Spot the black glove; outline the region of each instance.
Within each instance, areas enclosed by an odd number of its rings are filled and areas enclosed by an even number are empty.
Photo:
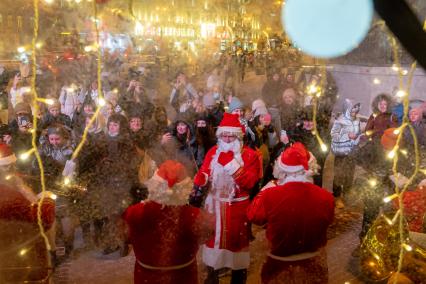
[[[197,186],[195,184],[189,198],[189,204],[195,207],[199,208],[203,205],[202,204],[204,201],[207,191],[207,187],[205,186]]]

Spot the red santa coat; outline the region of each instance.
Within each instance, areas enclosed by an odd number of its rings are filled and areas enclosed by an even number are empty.
[[[256,196],[248,210],[248,219],[258,225],[267,225],[266,236],[270,243],[270,254],[262,270],[262,280],[264,284],[278,277],[286,277],[298,279],[299,283],[326,283],[327,273],[326,260],[321,258],[319,252],[327,243],[326,233],[328,227],[332,222],[334,215],[334,205],[333,196],[325,190],[313,184],[305,182],[290,182],[283,185],[265,189]],[[299,275],[295,274],[295,269],[299,270]]]
[[[210,215],[197,208],[186,205],[178,206],[172,206],[162,205],[153,201],[147,201],[132,206],[127,209],[124,214],[124,218],[128,225],[129,231],[129,239],[134,249],[135,255],[137,260],[135,264],[134,275],[134,283],[198,283],[197,264],[195,259],[200,244],[208,238],[213,230],[213,216]]]
[[[222,192],[220,188],[215,189],[211,187],[206,200],[206,207],[208,211],[215,214],[215,234],[203,247],[203,261],[206,265],[216,269],[227,267],[235,270],[248,268],[250,260],[249,251],[249,230],[246,212],[249,205],[249,191],[259,181],[259,174],[261,166],[256,152],[249,148],[244,146],[241,151],[241,156],[243,164],[241,167],[235,166],[236,171],[232,174],[232,178],[234,185],[232,196],[228,193]],[[216,156],[217,146],[209,150],[201,167],[194,180],[196,185],[201,186],[206,184],[197,184],[197,181],[203,180],[203,176],[214,185],[214,179],[212,176],[212,165]],[[228,164],[234,166],[234,161]]]
[[[38,222],[37,214],[39,203],[31,202],[24,193],[10,184],[0,184],[0,250],[1,254],[0,263],[0,283],[22,283],[26,281],[39,281],[51,276],[52,268],[49,260],[50,256],[46,246],[45,242],[40,233]],[[50,229],[55,219],[55,202],[51,199],[45,198],[41,204],[41,219],[45,232]]]

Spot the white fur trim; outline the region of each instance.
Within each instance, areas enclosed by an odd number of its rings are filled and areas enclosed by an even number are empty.
[[[206,265],[214,268],[215,270],[226,267],[233,269],[233,270],[246,269],[249,267],[250,261],[250,254],[248,250],[246,251],[233,252],[225,249],[210,248],[203,244],[202,251],[202,257],[203,261]]]
[[[278,180],[278,185],[283,185],[290,182],[302,182],[313,183],[313,180],[309,178],[310,177],[304,174],[298,175],[293,175],[289,174],[291,175],[286,175],[284,179],[279,181]]]
[[[278,157],[274,165],[273,172],[274,177],[277,179],[277,185],[284,185],[285,183],[292,182],[306,182],[313,183],[313,180],[311,178],[311,171],[309,170],[305,170],[303,166],[290,166],[286,165],[281,162],[280,157]],[[290,172],[289,167],[294,169],[298,169],[295,171],[291,171]]]
[[[287,165],[283,163],[282,162],[280,157],[279,156],[278,163],[279,167],[284,171],[288,173],[292,173],[300,171],[306,169],[301,165],[293,166]]]
[[[180,182],[175,184],[172,188],[169,188],[167,181],[162,178],[155,173],[153,177],[144,183],[148,189],[148,200],[154,201],[163,205],[175,206],[184,205],[188,204],[189,196],[192,189],[192,180],[188,177]]]
[[[219,126],[217,129],[216,134],[216,136],[219,136],[224,133],[230,133],[238,135],[236,136],[240,136],[244,133],[243,132],[241,127],[224,127]]]
[[[6,157],[0,158],[0,166],[3,166],[11,164],[16,162],[17,160],[15,155],[13,154],[11,155],[10,155]]]
[[[225,171],[227,171],[229,175],[233,175],[241,166],[237,161],[235,158],[234,159],[229,162],[229,163],[224,166]]]

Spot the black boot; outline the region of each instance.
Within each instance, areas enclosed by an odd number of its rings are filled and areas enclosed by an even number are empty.
[[[232,284],[245,284],[247,279],[247,269],[241,269],[239,270],[232,270],[231,283]]]
[[[219,275],[218,270],[214,270],[214,268],[212,267],[207,266],[207,277],[204,282],[204,284],[219,284]]]
[[[84,248],[85,250],[89,250],[93,248],[93,244],[94,242],[93,238],[91,234],[91,228],[90,223],[81,223],[82,232],[84,243]]]

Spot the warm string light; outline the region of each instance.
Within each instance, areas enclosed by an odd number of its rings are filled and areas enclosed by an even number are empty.
[[[396,194],[393,194],[384,198],[383,201],[386,203],[388,203],[394,199],[399,197],[399,194],[395,193]]]
[[[34,112],[37,113],[39,112],[38,100],[38,96],[36,88],[37,66],[36,62],[37,56],[36,54],[37,50],[37,43],[39,27],[39,0],[33,0],[34,16],[33,34],[32,43],[32,66],[31,89],[33,96],[32,103]],[[51,246],[48,239],[43,227],[42,212],[42,205],[44,201],[46,188],[45,182],[44,169],[42,161],[39,153],[37,150],[37,131],[32,131],[32,148],[31,152],[35,154],[36,160],[38,164],[40,172],[41,192],[41,197],[38,202],[37,213],[37,219],[40,232],[41,235],[44,240],[47,250],[51,250]],[[33,115],[33,125],[34,129],[37,129],[37,124],[38,120],[37,115]],[[50,266],[50,258],[48,258],[49,264]]]
[[[80,142],[77,146],[72,155],[71,160],[75,161],[77,158],[87,139],[88,131],[95,122],[99,114],[102,107],[106,105],[106,102],[103,96],[102,89],[101,73],[102,59],[101,49],[99,44],[100,40],[99,35],[98,20],[97,5],[95,1],[93,3],[94,21],[93,21],[96,33],[96,43],[91,48],[96,48],[97,54],[97,72],[98,94],[98,102],[97,107],[94,114],[90,119],[83,132],[83,134]],[[66,187],[71,184],[71,177],[65,177],[63,182]]]
[[[35,148],[33,148],[25,152],[20,154],[19,157],[20,160],[25,161],[35,152],[36,152]]]
[[[47,104],[48,105],[52,105],[54,104],[54,100],[53,99],[49,99],[41,98],[37,97],[36,101]]]
[[[399,217],[401,213],[401,210],[398,210],[395,214],[393,218],[391,219],[387,218],[389,217],[384,216],[385,221],[391,226],[393,226],[395,224]]]
[[[419,171],[420,161],[417,136],[416,135],[413,127],[409,122],[408,116],[409,110],[409,94],[414,72],[416,68],[416,61],[412,64],[409,72],[402,70],[399,60],[398,51],[398,47],[395,38],[388,34],[388,38],[391,45],[395,62],[394,66],[397,68],[399,80],[399,87],[400,91],[398,91],[397,95],[403,98],[403,108],[404,112],[403,117],[403,123],[398,134],[395,148],[398,149],[403,135],[404,129],[408,128],[413,139],[415,158],[415,167],[412,174],[401,190],[399,188],[397,180],[398,180],[398,176],[397,167],[399,158],[398,151],[395,151],[393,159],[393,166],[392,168],[393,174],[396,178],[395,194],[397,194],[399,209],[392,223],[392,224],[396,223],[397,218],[399,222],[399,235],[401,247],[398,260],[397,273],[400,273],[402,269],[404,254],[404,248],[407,252],[413,250],[406,242],[403,236],[404,234],[404,212],[403,195],[413,181]],[[403,83],[403,76],[407,75],[408,74],[407,86],[404,90]],[[389,196],[384,198],[390,198]]]
[[[308,88],[308,94],[312,95],[317,94],[312,98],[313,104],[313,130],[312,132],[315,136],[322,152],[326,152],[328,151],[328,147],[327,146],[323,141],[321,137],[317,128],[317,109],[318,103],[317,101],[321,94],[321,91],[324,87],[326,83],[326,69],[325,65],[321,65],[321,77],[320,86],[317,86],[313,84],[309,87]]]

